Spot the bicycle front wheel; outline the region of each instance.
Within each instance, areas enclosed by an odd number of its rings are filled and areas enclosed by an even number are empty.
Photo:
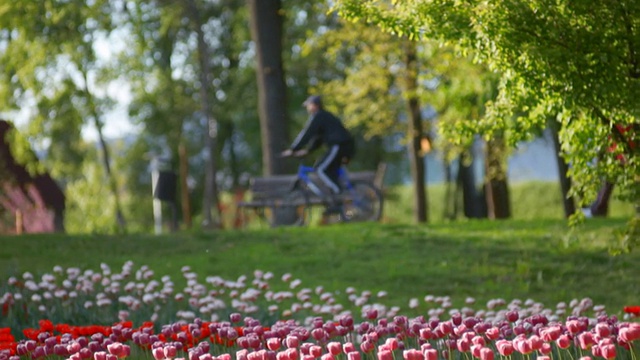
[[[354,181],[352,190],[348,190],[349,197],[345,200],[343,208],[344,221],[378,221],[381,217],[383,205],[383,197],[379,189],[367,182]]]
[[[306,224],[307,218],[307,214],[309,207],[308,197],[304,190],[299,188],[295,188],[283,198],[282,203],[275,209],[272,223],[271,226],[302,226]]]

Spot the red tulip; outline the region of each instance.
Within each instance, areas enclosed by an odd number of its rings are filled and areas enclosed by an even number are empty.
[[[636,306],[625,306],[623,309],[624,312],[636,316],[640,316],[640,305]]]

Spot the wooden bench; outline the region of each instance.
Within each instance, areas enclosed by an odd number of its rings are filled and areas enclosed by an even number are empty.
[[[252,210],[261,218],[266,220],[273,226],[278,225],[276,220],[273,219],[273,214],[279,208],[286,205],[284,199],[292,190],[297,180],[297,175],[276,175],[272,176],[255,177],[250,179],[248,192],[250,193],[251,200],[240,201],[236,204],[241,211],[246,210]],[[386,164],[379,164],[377,171],[371,171],[349,172],[348,176],[350,181],[362,181],[371,183],[382,191],[384,176],[386,169]],[[327,200],[313,195],[308,200],[308,204],[312,206],[319,205],[326,205]],[[323,184],[316,174],[310,174],[311,179],[318,185]],[[320,187],[326,193],[330,193],[330,189]],[[247,218],[243,214],[242,218]]]

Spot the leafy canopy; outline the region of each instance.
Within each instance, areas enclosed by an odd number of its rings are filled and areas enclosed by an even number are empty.
[[[512,145],[537,133],[550,116],[561,123],[562,129],[560,133],[564,155],[571,164],[575,192],[581,194],[585,203],[593,199],[602,177],[615,182],[628,200],[637,201],[640,197],[639,187],[640,169],[638,162],[638,133],[640,105],[640,59],[638,54],[640,43],[640,3],[633,1],[502,0],[492,1],[470,0],[414,0],[392,1],[368,0],[337,0],[332,9],[348,19],[373,23],[392,33],[420,40],[429,39],[456,46],[462,54],[472,54],[476,60],[501,75],[497,99],[488,103],[485,121],[468,123],[489,138],[496,130],[507,135]],[[617,125],[637,130],[621,131]]]

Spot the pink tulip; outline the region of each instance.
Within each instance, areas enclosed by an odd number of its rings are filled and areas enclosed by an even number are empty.
[[[539,350],[540,353],[544,355],[548,355],[552,352],[552,348],[550,343],[545,343],[544,342]]]
[[[67,350],[69,354],[75,354],[82,348],[79,342],[73,341],[75,342],[72,342],[67,345]]]
[[[151,350],[153,357],[156,360],[161,360],[165,359],[165,357],[164,352],[162,347],[156,347]]]
[[[552,359],[548,356],[544,355],[540,356],[539,356],[535,359],[540,360],[550,360]]]
[[[354,351],[347,353],[347,359],[350,360],[361,360],[361,356],[359,352],[355,351]]]
[[[106,357],[107,353],[103,351],[97,351],[99,352],[95,352],[93,357],[94,359],[95,360],[106,360]],[[160,360],[162,359],[157,359]]]
[[[498,339],[500,335],[500,331],[499,328],[495,327],[490,327],[485,333],[486,338],[493,341]]]
[[[438,353],[436,349],[426,349],[422,352],[424,353],[425,360],[437,360],[438,358]]]
[[[597,323],[595,327],[595,331],[597,335],[603,338],[605,338],[611,335],[611,330],[608,324],[604,323]]]
[[[619,329],[619,333],[618,335],[619,339],[625,342],[629,343],[634,341],[640,339],[640,323],[632,323],[628,325],[630,326],[624,327]]]
[[[533,349],[530,341],[522,336],[519,336],[514,339],[513,340],[513,347],[519,352],[523,354],[527,355],[533,352]]]
[[[321,356],[321,360],[335,360],[334,356],[330,353],[326,353]]]
[[[542,329],[540,333],[541,339],[547,342],[556,341],[562,334],[562,330],[560,326],[550,326],[550,327]]]
[[[309,354],[315,358],[317,358],[321,356],[323,351],[321,346],[316,345],[314,345],[309,348]]]
[[[343,344],[343,352],[347,354],[351,352],[353,352],[357,351],[355,345],[351,342],[347,342]]]
[[[453,333],[457,336],[459,337],[466,333],[469,333],[470,329],[467,328],[464,324],[460,324],[460,325],[453,328]]]
[[[502,339],[497,341],[496,341],[495,345],[500,355],[508,357],[509,356],[514,352],[514,348],[512,342],[508,340]]]
[[[479,336],[474,336],[471,341],[472,341],[473,344],[484,346],[486,345],[485,339],[481,336],[477,335]]]
[[[424,340],[428,340],[432,338],[433,334],[431,329],[429,328],[422,328],[421,330],[420,328],[419,334],[420,338]]]
[[[596,357],[602,357],[602,349],[597,345],[593,345],[591,348],[591,350],[592,354]]]
[[[596,343],[592,333],[588,332],[583,332],[578,335],[578,341],[581,349],[583,350],[587,350],[589,349]]]
[[[118,342],[117,342],[107,345],[107,349],[110,354],[119,355],[122,351],[122,344]]]
[[[578,359],[580,360],[591,360],[593,359],[589,356],[583,356]]]
[[[315,357],[314,356],[309,354],[306,354],[302,356],[302,360],[315,360]]]
[[[327,332],[322,328],[316,328],[311,331],[312,338],[313,337],[315,340],[320,341],[324,341],[324,340],[329,338],[329,336]]]
[[[479,355],[480,360],[494,360],[495,353],[494,355],[494,353],[490,348],[484,347],[480,350],[480,357]],[[540,359],[540,357],[537,358]]]
[[[287,354],[288,360],[296,360],[299,358],[299,354],[296,348],[290,348],[285,351]]]
[[[275,337],[273,337],[267,339],[267,348],[270,350],[275,351],[279,350],[280,346],[281,346],[280,339]]]
[[[388,345],[390,350],[392,351],[398,349],[399,344],[397,338],[387,338],[385,342],[386,345]]]
[[[222,354],[217,357],[217,360],[232,360],[231,355],[228,353],[224,353],[226,354]],[[275,360],[275,358],[273,359]]]
[[[515,310],[511,310],[513,311],[507,311],[505,315],[508,321],[513,323],[519,319],[519,313]]]
[[[378,360],[393,360],[393,355],[391,351],[389,350],[378,351],[377,356]]]
[[[168,345],[163,348],[165,358],[170,359],[172,359],[176,357],[177,353],[177,349],[175,346],[171,345]]]
[[[474,344],[470,347],[471,353],[474,357],[479,358],[481,350],[483,347],[482,345]]]
[[[471,343],[471,341],[467,339],[463,338],[456,340],[456,342],[457,350],[462,353],[464,353],[470,351]]]
[[[556,341],[557,346],[562,349],[567,349],[571,345],[571,341],[569,337],[567,335],[563,334],[559,336],[559,337]]]
[[[367,353],[371,352],[375,350],[375,343],[372,342],[368,340],[364,340],[360,345],[360,348],[363,353]]]
[[[327,344],[327,348],[328,352],[335,356],[336,356],[342,353],[342,344],[339,342],[330,342]]]
[[[411,349],[407,350],[403,350],[403,356],[404,360],[424,360],[424,356],[423,355],[419,350],[415,349]],[[394,356],[390,357],[393,358],[393,357]]]
[[[83,359],[89,359],[92,357],[92,353],[87,347],[80,349],[80,351],[78,353],[82,360]]]
[[[292,335],[288,335],[285,340],[285,341],[287,348],[295,348],[299,347],[299,343],[300,341],[298,338],[298,337]]]
[[[451,322],[449,321],[445,321],[447,322],[442,322],[438,324],[438,329],[445,335],[451,334],[453,331],[453,326]]]
[[[532,335],[528,340],[530,342],[531,346],[531,348],[535,351],[539,350],[542,346],[544,342],[540,338],[540,337],[536,335]]]
[[[378,316],[378,311],[375,309],[370,309],[366,311],[365,315],[367,319],[371,320],[375,320]]]
[[[576,334],[582,330],[582,328],[580,322],[577,320],[569,320],[568,322],[567,320],[566,326],[568,331],[573,334]]]
[[[230,315],[230,321],[233,323],[237,323],[241,321],[242,317],[243,316],[239,313],[233,313],[231,314]]]
[[[608,344],[601,347],[602,358],[603,357],[607,359],[612,359],[616,358],[616,346],[613,344]]]
[[[247,353],[248,355],[248,350],[246,349],[242,349],[237,351],[236,352],[236,359],[239,360],[248,360]],[[284,354],[284,352],[277,354],[277,360],[289,360],[287,359],[281,359],[279,358],[280,354]]]

